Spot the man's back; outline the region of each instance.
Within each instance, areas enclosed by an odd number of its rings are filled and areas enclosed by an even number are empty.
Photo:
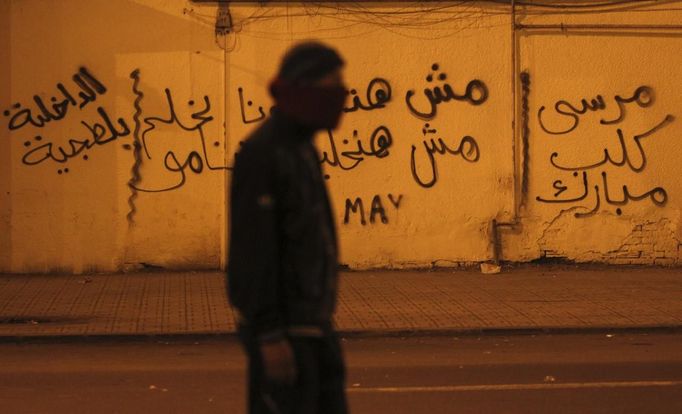
[[[312,132],[293,123],[276,113],[243,142],[235,161],[231,193],[231,230],[228,275],[228,290],[230,298],[248,324],[253,326],[256,334],[268,334],[275,330],[285,330],[291,326],[321,326],[330,322],[336,294],[336,237],[331,211],[316,152],[311,141]]]

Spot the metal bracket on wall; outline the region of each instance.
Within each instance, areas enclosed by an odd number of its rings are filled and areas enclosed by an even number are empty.
[[[229,6],[227,2],[220,2],[219,5],[216,20],[215,28],[215,32],[217,36],[224,36],[231,32],[232,26],[232,17],[230,13]]]
[[[233,27],[232,18],[229,7],[229,3],[235,1],[225,0],[191,0],[192,3],[205,4],[218,4],[215,27],[215,32],[216,36],[224,36],[230,33]]]

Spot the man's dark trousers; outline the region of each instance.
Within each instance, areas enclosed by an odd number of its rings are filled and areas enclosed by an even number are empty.
[[[345,391],[345,370],[338,336],[333,332],[328,332],[319,337],[295,336],[289,337],[297,368],[297,379],[293,385],[271,383],[265,378],[259,344],[243,330],[240,335],[249,360],[248,403],[250,414],[347,414],[347,406]]]

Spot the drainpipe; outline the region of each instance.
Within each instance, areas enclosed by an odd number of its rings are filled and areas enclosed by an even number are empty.
[[[495,219],[491,220],[490,231],[490,242],[492,253],[492,260],[494,264],[499,265],[502,255],[502,244],[499,233],[501,228],[507,228],[513,231],[519,231],[521,226],[520,215],[526,204],[528,185],[528,139],[529,135],[528,120],[528,97],[530,82],[529,74],[525,72],[521,74],[522,89],[523,93],[522,100],[523,113],[522,126],[522,159],[520,175],[517,151],[517,126],[516,122],[517,112],[518,47],[516,15],[516,0],[511,0],[510,8],[511,20],[510,28],[511,46],[511,89],[512,105],[511,109],[512,117],[512,150],[514,187],[513,192],[513,212],[511,220],[504,222],[500,222]],[[517,181],[521,174],[521,183]]]
[[[223,81],[223,116],[224,120],[223,125],[223,153],[226,158],[229,151],[228,131],[227,127],[228,123],[229,105],[229,49],[227,45],[227,37],[232,30],[233,23],[228,1],[219,1],[217,10],[215,26],[215,36],[217,45],[223,49],[224,66]],[[229,216],[230,212],[228,198],[228,194],[231,175],[229,170],[223,170],[223,196],[224,216],[223,227],[221,237],[221,251],[219,263],[220,269],[224,271],[227,269],[227,259],[229,248]]]

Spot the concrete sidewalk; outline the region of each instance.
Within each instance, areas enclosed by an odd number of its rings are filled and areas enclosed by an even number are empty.
[[[336,319],[337,328],[344,334],[389,335],[399,333],[456,333],[488,331],[634,329],[680,329],[682,325],[682,269],[550,266],[524,266],[505,270],[500,274],[486,275],[476,271],[372,271],[343,273]],[[234,333],[233,314],[226,300],[222,272],[152,272],[102,275],[0,275],[0,338],[16,338],[62,336],[224,334]]]

